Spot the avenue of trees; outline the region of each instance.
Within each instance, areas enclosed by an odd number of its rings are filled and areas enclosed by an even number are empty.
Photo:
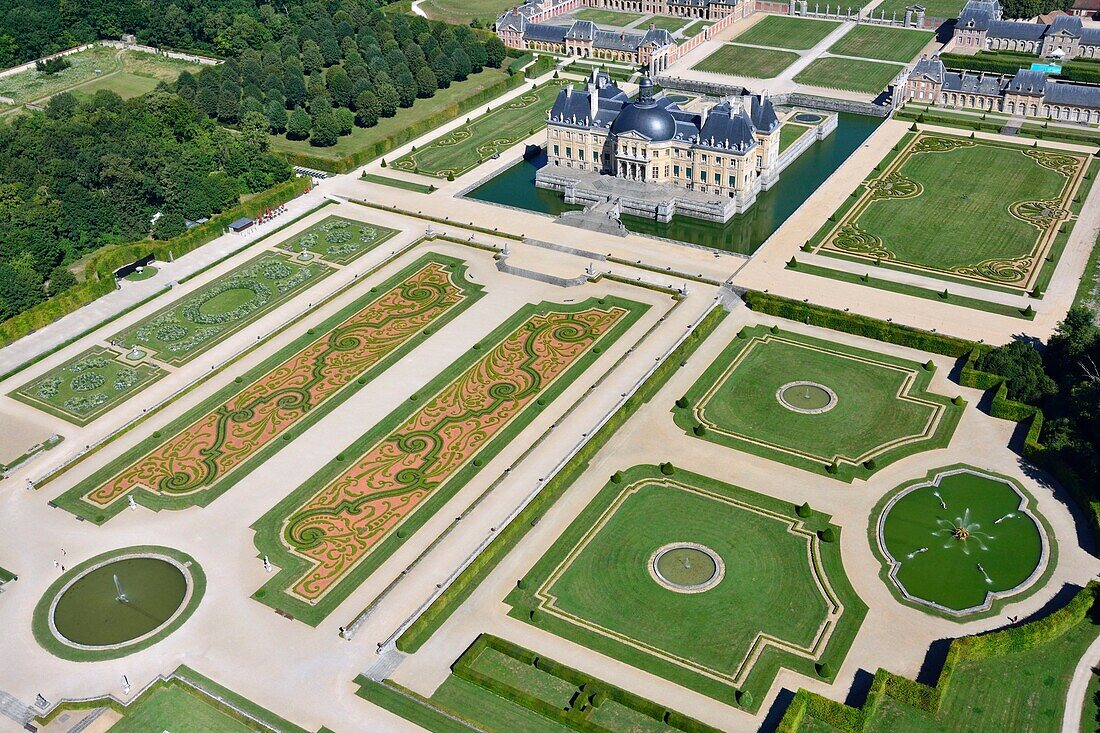
[[[183,73],[176,84],[177,91],[224,125],[234,126],[249,113],[265,115],[271,132],[323,147],[334,145],[340,135],[349,134],[355,125],[367,127],[405,107],[481,70],[484,66],[499,67],[505,57],[505,47],[496,36],[480,35],[468,27],[434,23],[418,16],[385,14],[360,3],[348,3],[331,15],[310,12],[311,21],[295,26],[293,20],[281,18],[246,37],[246,45],[220,66],[205,68],[195,75]]]

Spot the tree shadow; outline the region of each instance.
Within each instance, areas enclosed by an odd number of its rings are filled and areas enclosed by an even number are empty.
[[[874,675],[870,672],[864,669],[858,669],[855,675],[851,686],[844,702],[847,705],[854,708],[862,708],[866,701],[874,679]]]
[[[759,733],[771,733],[776,730],[783,716],[790,705],[794,697],[794,692],[785,688],[781,688],[767,714],[764,718],[759,729]]]
[[[1081,506],[1076,497],[1070,492],[1048,472],[1042,468],[1021,457],[1018,461],[1018,465],[1023,473],[1041,487],[1050,491],[1057,500],[1066,507],[1072,517],[1078,546],[1086,552],[1095,557],[1100,557],[1096,543],[1096,539],[1090,529],[1090,521],[1085,508]],[[1023,429],[1023,423],[1015,433],[1012,440],[1016,440],[1016,433]]]

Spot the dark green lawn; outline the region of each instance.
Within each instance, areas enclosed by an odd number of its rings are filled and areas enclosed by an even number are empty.
[[[810,49],[822,40],[840,25],[836,22],[772,15],[768,15],[732,40],[738,43],[766,46],[786,49],[803,50]]]
[[[859,24],[830,47],[829,52],[833,54],[879,60],[907,63],[917,56],[927,43],[933,39],[934,33],[920,30],[863,24]]]
[[[926,18],[941,18],[946,19],[957,18],[965,3],[965,0],[922,0],[921,5],[925,7]],[[895,12],[897,20],[904,20],[905,8],[913,4],[910,0],[886,0],[872,11],[877,18],[884,11],[886,18],[894,17]]]
[[[823,57],[815,60],[793,78],[798,83],[813,86],[859,92],[871,95],[877,95],[887,88],[903,67],[894,64],[855,60],[833,57]]]
[[[727,43],[691,68],[701,71],[757,78],[774,78],[798,59],[798,55],[787,51],[769,50]]]

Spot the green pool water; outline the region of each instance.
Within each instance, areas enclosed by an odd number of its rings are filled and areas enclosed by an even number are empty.
[[[881,124],[883,119],[840,112],[837,129],[824,140],[814,144],[783,172],[778,183],[769,190],[761,193],[748,211],[723,224],[679,216],[667,223],[623,214],[621,221],[632,232],[650,235],[747,255],[755,251]],[[535,172],[547,163],[545,151],[521,161],[466,194],[468,198],[515,207],[554,216],[584,207],[566,204],[559,193],[534,187]]]
[[[1009,484],[991,477],[965,472],[942,477],[938,486],[925,485],[906,493],[890,507],[880,525],[881,541],[889,554],[899,564],[895,578],[910,596],[961,612],[982,605],[990,592],[1004,592],[1016,587],[1031,577],[1041,561],[1043,543],[1040,529],[1034,520],[1020,509],[1021,497]]]
[[[787,404],[803,410],[819,410],[829,406],[832,402],[832,397],[827,390],[815,385],[793,385],[782,390],[782,399]]]
[[[682,547],[668,550],[664,552],[657,558],[656,567],[659,574],[671,584],[684,587],[691,587],[700,585],[712,579],[717,571],[717,566],[713,558],[705,552],[691,547]]]
[[[159,627],[172,617],[183,603],[187,590],[187,581],[183,573],[176,565],[159,558],[142,557],[118,560],[100,567],[81,577],[62,593],[54,609],[53,620],[56,631],[68,641],[87,646],[106,646],[120,644],[141,637]],[[127,601],[119,602],[114,579],[117,574]]]

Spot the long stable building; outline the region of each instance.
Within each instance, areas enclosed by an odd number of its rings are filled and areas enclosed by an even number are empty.
[[[780,122],[768,97],[746,93],[706,107],[700,112],[687,112],[663,95],[655,96],[652,80],[647,77],[640,83],[637,101],[632,101],[606,74],[594,73],[585,89],[566,88],[560,92],[547,121],[547,165],[537,173],[536,185],[564,192],[567,199],[580,204],[615,198],[622,200],[626,211],[667,221],[676,213],[724,222],[752,205],[758,193],[778,180]]]
[[[505,46],[532,51],[544,51],[563,55],[649,66],[652,73],[665,70],[682,56],[735,21],[754,12],[755,3],[751,0],[531,0],[499,16],[494,27]],[[662,15],[707,21],[710,25],[701,32],[689,38],[678,39],[666,30],[651,27],[640,32],[602,29],[591,21],[575,20],[571,23],[549,21],[585,8],[591,8],[629,13]]]
[[[1100,58],[1100,28],[1084,26],[1081,17],[1069,15],[1057,16],[1051,24],[1004,20],[1000,0],[968,0],[960,14],[953,33],[953,50],[959,52],[990,50],[1006,50],[1033,53],[1050,58]]]
[[[1084,123],[1100,123],[1100,86],[1081,85],[1049,79],[1044,72],[1021,69],[1013,76],[981,72],[949,71],[938,57],[918,61],[906,79],[904,100],[947,107],[964,108]]]

